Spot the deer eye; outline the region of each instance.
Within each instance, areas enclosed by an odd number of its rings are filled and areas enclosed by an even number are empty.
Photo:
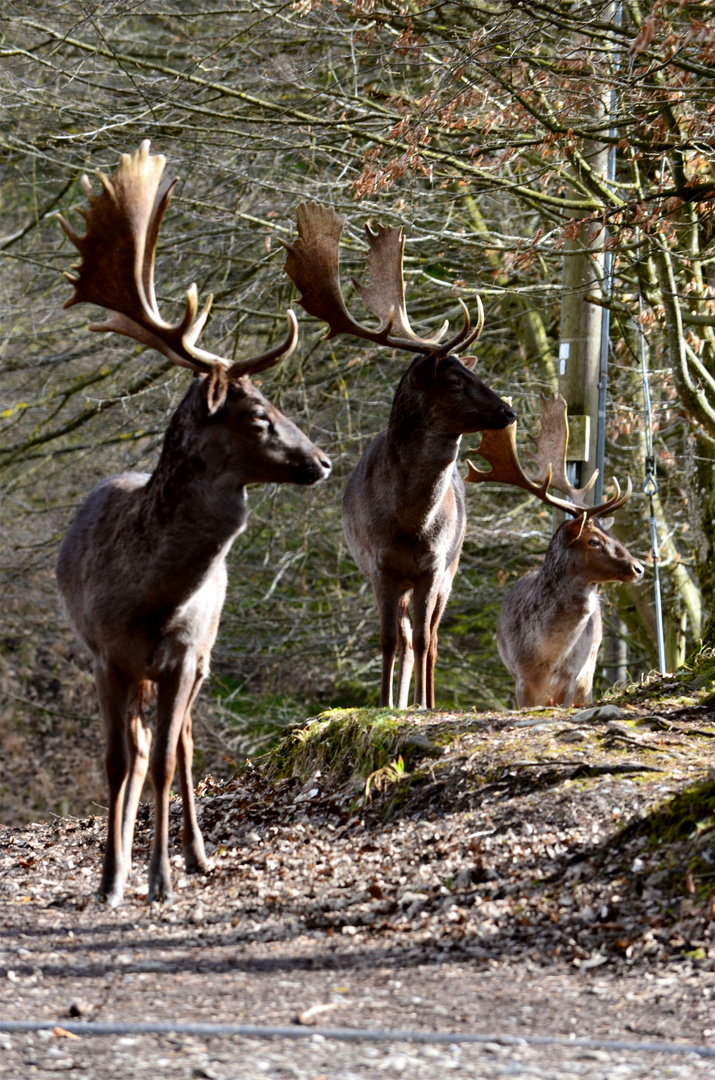
[[[463,387],[462,380],[457,374],[452,374],[447,377],[447,384],[452,387],[459,388]]]
[[[267,429],[270,425],[270,421],[268,416],[264,410],[260,410],[252,414],[251,419],[252,423],[258,428]]]
[[[597,538],[593,538],[588,541],[588,545],[592,547],[600,548],[601,544],[600,540],[596,539]]]

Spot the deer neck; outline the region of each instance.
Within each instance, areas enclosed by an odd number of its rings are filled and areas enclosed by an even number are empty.
[[[402,522],[406,528],[409,524],[417,530],[427,528],[447,497],[452,484],[455,463],[462,436],[446,435],[416,427],[411,430],[395,430],[391,424],[386,433],[386,465],[391,484],[399,494],[398,500],[402,513],[410,520]]]
[[[154,543],[171,552],[177,578],[188,576],[200,582],[217,561],[223,561],[233,540],[245,527],[247,515],[246,488],[234,469],[228,468],[223,456],[205,453],[205,447],[196,444],[182,424],[172,422],[166,436],[158,464],[144,489],[140,517],[146,535],[155,538]]]
[[[542,614],[560,626],[570,635],[577,633],[593,614],[599,602],[597,588],[581,571],[570,549],[558,541],[558,535],[549,546],[544,563],[537,576],[538,586],[534,591],[542,610]]]

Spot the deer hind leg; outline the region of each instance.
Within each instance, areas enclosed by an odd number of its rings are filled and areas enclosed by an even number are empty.
[[[412,626],[409,614],[409,594],[405,594],[400,598],[398,617],[398,656],[399,668],[397,702],[397,708],[402,709],[407,708],[409,701],[409,691],[414,663],[414,653],[412,643]]]
[[[557,706],[564,706],[569,707],[574,704],[575,694],[574,684],[573,680],[565,680],[556,687],[548,703]]]
[[[532,675],[528,676],[522,673],[516,675],[516,692],[517,704],[520,709],[542,706],[553,702],[551,693],[552,683],[540,681]]]
[[[451,591],[451,578],[439,594],[432,614],[425,677],[425,695],[427,708],[433,709],[435,705],[434,673],[436,665],[438,648],[438,628]]]
[[[549,686],[550,696],[554,705],[559,706],[570,706],[574,703],[576,679],[576,674],[567,663],[553,671]]]
[[[196,815],[192,774],[193,746],[191,709],[204,679],[205,666],[200,662],[189,702],[186,711],[178,742],[178,768],[182,798],[183,823],[182,850],[187,871],[191,873],[201,872],[208,868],[203,841]]]
[[[149,870],[148,902],[172,899],[171,876],[168,851],[169,831],[169,808],[170,790],[176,767],[177,750],[195,685],[196,671],[194,663],[189,663],[188,659],[181,667],[158,683],[157,720],[150,765],[154,794],[155,817],[153,847]]]
[[[152,733],[145,721],[144,711],[149,699],[152,685],[148,682],[142,682],[136,686],[129,702],[126,727],[130,758],[130,770],[124,796],[122,819],[122,848],[126,879],[130,876],[132,867],[132,846],[137,810],[148,768],[152,738]]]
[[[374,585],[380,620],[380,634],[382,657],[382,670],[380,700],[380,707],[393,707],[393,673],[398,644],[398,628],[400,605],[403,590],[388,579],[382,577]]]
[[[424,709],[434,707],[433,671],[436,660],[436,629],[449,593],[449,591],[439,607],[441,598],[433,587],[434,582],[430,581],[425,585],[421,583],[414,587],[414,619],[413,644],[415,659],[415,695],[414,700],[416,707]],[[432,642],[433,632],[435,640],[433,649]]]
[[[122,836],[122,813],[129,766],[129,754],[126,735],[126,721],[130,684],[111,664],[106,664],[98,659],[94,666],[95,679],[100,709],[105,731],[105,765],[109,791],[108,798],[108,828],[99,893],[113,907],[119,905],[123,898],[126,870],[123,853]]]

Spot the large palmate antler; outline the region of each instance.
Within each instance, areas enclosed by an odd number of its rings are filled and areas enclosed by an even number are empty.
[[[599,470],[595,470],[584,487],[579,489],[573,486],[568,479],[566,467],[569,432],[567,414],[567,402],[561,394],[555,395],[548,398],[541,392],[541,418],[539,434],[535,437],[526,435],[534,445],[535,451],[526,450],[527,456],[539,467],[538,479],[544,479],[549,468],[551,469],[551,480],[549,485],[567,496],[574,504],[584,506],[586,497],[595,483]]]
[[[122,154],[116,172],[110,177],[97,170],[102,189],[98,196],[94,193],[86,175],[80,180],[90,203],[90,211],[80,210],[87,223],[87,235],[81,236],[59,215],[60,225],[82,256],[82,262],[65,275],[76,291],[64,306],[87,302],[106,308],[109,314],[104,322],[89,325],[93,331],[115,331],[156,349],[178,364],[206,374],[217,363],[225,366],[230,379],[264,370],[292,352],[297,341],[297,322],[293,311],[287,311],[289,330],[284,342],[260,355],[235,363],[197,347],[196,343],[206,321],[212,301],[211,295],[198,315],[198,297],[195,283],[187,289],[184,315],[174,326],[163,319],[158,311],[153,280],[154,255],[161,222],[177,182],[164,180],[165,156],[149,154],[150,141],[145,139],[133,154]]]
[[[444,355],[464,351],[480,335],[484,319],[482,305],[478,299],[478,323],[473,329],[467,306],[459,299],[464,315],[463,327],[452,338],[442,342],[447,322],[432,336],[421,337],[411,328],[406,310],[402,263],[405,240],[401,228],[377,226],[376,232],[367,224],[369,282],[365,284],[353,281],[365,304],[380,320],[379,328],[372,329],[357,321],[347,309],[340,284],[339,267],[339,245],[344,219],[332,209],[316,203],[303,203],[297,209],[298,238],[291,244],[281,241],[288,252],[284,269],[301,293],[300,303],[309,314],[321,319],[329,325],[329,339],[343,332],[375,343],[422,354]]]
[[[492,482],[520,487],[547,504],[561,509],[575,517],[582,516],[584,520],[615,511],[629,499],[632,491],[632,483],[629,477],[625,494],[621,496],[619,482],[614,478],[615,496],[596,506],[585,506],[584,499],[595,481],[595,474],[582,489],[575,488],[568,482],[565,465],[568,440],[567,403],[560,394],[548,399],[542,394],[541,425],[539,435],[531,441],[536,445],[536,452],[528,454],[539,467],[538,477],[531,479],[525,474],[519,461],[516,445],[516,421],[502,430],[484,432],[477,453],[491,465],[491,471],[477,469],[471,461],[467,461],[468,473],[464,480],[471,483]],[[551,495],[548,489],[551,485],[574,501],[568,501]]]

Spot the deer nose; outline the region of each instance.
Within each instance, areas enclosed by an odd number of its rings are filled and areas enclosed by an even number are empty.
[[[505,404],[502,411],[505,420],[507,425],[510,424],[516,420],[518,415],[516,411],[512,407]]]
[[[319,464],[325,471],[325,476],[328,476],[332,469],[332,463],[330,459],[326,456],[322,454],[319,454],[317,459]]]
[[[636,581],[639,581],[643,577],[644,573],[644,567],[639,561],[634,561],[632,564],[632,572],[634,573]]]

